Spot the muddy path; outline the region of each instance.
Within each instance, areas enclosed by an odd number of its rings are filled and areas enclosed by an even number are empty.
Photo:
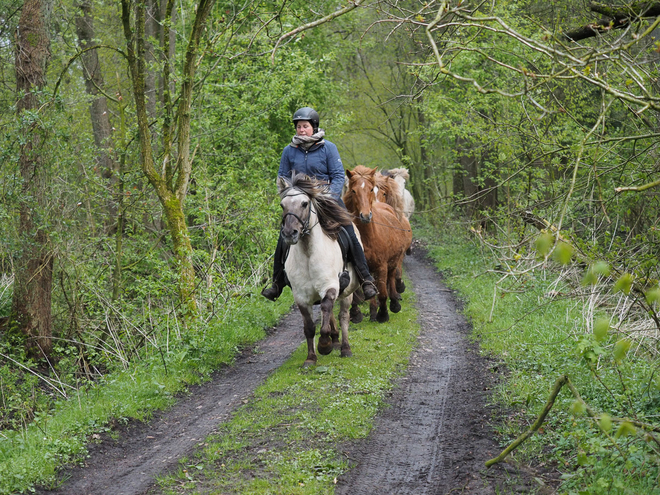
[[[416,295],[421,334],[411,358],[408,372],[397,384],[388,400],[388,406],[379,416],[368,439],[340,447],[354,467],[337,481],[336,494],[437,494],[460,493],[487,494],[516,492],[531,493],[539,488],[532,476],[504,464],[485,471],[484,461],[500,452],[488,422],[491,415],[485,404],[497,377],[490,362],[479,355],[477,347],[468,340],[469,326],[459,312],[460,304],[452,293],[442,284],[440,275],[426,258],[424,251],[419,247],[406,259],[404,268]],[[138,495],[160,493],[154,482],[156,476],[176,468],[178,459],[192,453],[197,445],[247,399],[269,374],[284,362],[303,340],[299,313],[292,310],[264,340],[238,357],[235,364],[215,374],[212,381],[191,388],[190,393],[169,410],[157,413],[149,423],[133,422],[117,428],[113,439],[106,435],[99,443],[91,445],[86,466],[66,471],[60,488],[51,491],[40,489],[38,494],[97,495]]]
[[[56,490],[38,489],[37,494],[78,495],[142,495],[155,485],[155,476],[176,469],[179,459],[192,453],[195,447],[214,431],[216,426],[229,418],[232,412],[242,405],[271,372],[283,364],[304,339],[299,311],[291,311],[265,339],[236,358],[234,365],[215,373],[211,381],[198,386],[190,387],[189,393],[168,410],[157,412],[149,423],[132,421],[127,425],[115,428],[112,437],[104,434],[99,443],[89,445],[89,455],[84,467],[70,469],[61,475],[63,482]]]
[[[469,342],[470,327],[460,312],[460,303],[452,292],[442,284],[441,276],[428,261],[423,250],[418,247],[412,256],[407,256],[404,263],[405,273],[412,282],[412,288],[416,295],[421,332],[409,363],[408,373],[399,381],[369,437],[343,449],[355,467],[339,479],[335,493],[339,495],[380,494],[442,494],[455,493],[488,494],[517,492],[530,493],[537,489],[529,476],[508,465],[502,465],[486,470],[484,466],[485,461],[497,455],[501,450],[494,440],[494,435],[490,425],[491,413],[485,405],[498,378],[493,363],[479,354],[477,345]]]

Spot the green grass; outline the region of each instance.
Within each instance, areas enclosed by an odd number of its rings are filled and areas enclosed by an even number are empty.
[[[287,362],[256,390],[249,402],[235,413],[230,421],[221,425],[219,432],[206,440],[203,449],[192,459],[183,460],[178,473],[163,480],[161,486],[165,493],[182,493],[319,494],[334,493],[334,479],[349,468],[346,459],[339,450],[342,443],[364,437],[371,431],[375,416],[383,406],[387,391],[392,388],[394,380],[404,372],[419,329],[414,305],[414,294],[405,292],[402,312],[390,315],[390,322],[385,324],[369,323],[367,318],[358,325],[351,324],[349,334],[353,357],[341,359],[335,350],[330,356],[319,356],[318,366],[305,369],[301,366],[307,356],[306,344],[302,344]]]
[[[290,308],[292,301],[290,294],[286,294],[275,304],[255,295],[233,299],[228,305],[224,318],[190,330],[179,342],[170,337],[168,344],[162,343],[159,349],[149,347],[141,360],[131,365],[127,370],[106,375],[102,380],[69,394],[68,398],[59,400],[51,411],[38,416],[23,428],[0,431],[0,494],[28,493],[36,485],[54,486],[57,481],[57,469],[67,463],[83,460],[91,434],[109,430],[107,425],[112,421],[126,421],[131,418],[147,421],[154,410],[166,408],[174,402],[176,394],[183,392],[189,385],[206,380],[212,371],[231,361],[240,347],[251,344],[265,336],[265,329],[271,326]]]
[[[458,290],[465,302],[464,312],[474,326],[473,337],[479,341],[483,352],[502,362],[507,372],[506,378],[495,392],[493,400],[505,413],[495,421],[503,447],[530,427],[545,404],[556,379],[565,374],[569,376],[583,398],[598,414],[605,413],[615,417],[632,417],[657,427],[660,414],[660,395],[657,385],[657,363],[649,354],[630,354],[618,361],[615,348],[621,337],[611,330],[605,341],[599,342],[594,335],[586,331],[581,300],[561,295],[570,293],[570,287],[553,285],[558,276],[556,267],[533,273],[495,292],[496,283],[502,276],[487,272],[499,263],[466,234],[438,235],[437,231],[418,227],[415,234],[428,240],[429,252],[438,268],[445,273],[448,285]],[[529,463],[541,468],[551,466],[562,472],[561,494],[621,494],[660,493],[658,445],[639,428],[633,435],[616,436],[619,423],[613,424],[609,439],[594,421],[575,408],[573,395],[565,388],[560,394],[542,429],[511,454],[509,460]],[[552,288],[559,296],[549,296]]]

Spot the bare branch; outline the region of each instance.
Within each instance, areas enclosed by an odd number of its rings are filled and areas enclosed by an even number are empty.
[[[353,10],[359,6],[363,0],[355,0],[353,1],[349,1],[349,5],[322,18],[299,27],[281,36],[277,41],[271,55],[271,62],[274,63],[275,54],[282,41],[288,38],[296,35],[302,32],[313,28],[328,22],[340,16]]]

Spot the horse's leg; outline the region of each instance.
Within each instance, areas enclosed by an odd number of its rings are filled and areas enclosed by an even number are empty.
[[[333,350],[339,351],[341,348],[339,337],[339,333],[336,320],[333,314],[331,312],[331,318],[330,323],[331,327],[330,331],[330,335],[332,342],[332,346]]]
[[[390,310],[394,313],[398,313],[401,309],[401,303],[400,305],[401,296],[396,289],[396,270],[392,270],[392,271],[388,276],[388,282],[390,305]]]
[[[397,293],[401,294],[401,293],[405,292],[406,287],[404,282],[402,279],[402,271],[400,263],[399,265],[396,269],[395,276],[395,280],[396,284],[395,288]]]
[[[331,287],[326,293],[320,305],[322,316],[320,335],[317,348],[319,353],[323,355],[331,354],[332,346],[330,334],[331,334],[331,327],[334,322],[333,309],[335,300],[337,296],[337,290]]]
[[[341,357],[351,357],[352,355],[348,339],[349,317],[349,306],[351,306],[351,302],[352,296],[349,296],[341,301],[340,302],[339,322],[342,334],[341,345]]]
[[[376,277],[378,293],[378,311],[376,315],[376,322],[383,323],[389,321],[389,314],[387,308],[388,289],[387,284],[387,267],[378,271],[378,276]]]
[[[375,297],[369,300],[370,320],[372,322],[376,322],[377,320],[378,305],[378,301]]]
[[[363,319],[363,315],[361,311],[358,303],[354,301],[351,305],[350,312],[350,321],[356,324],[360,323]]]
[[[361,289],[358,287],[352,295],[352,302],[350,312],[350,321],[356,324],[361,322],[363,319],[363,315],[359,307],[360,303],[364,302],[364,297]]]
[[[304,332],[306,338],[308,350],[308,355],[302,367],[308,367],[316,364],[317,358],[314,348],[314,341],[316,326],[313,317],[311,306],[309,307],[298,305],[303,318]]]

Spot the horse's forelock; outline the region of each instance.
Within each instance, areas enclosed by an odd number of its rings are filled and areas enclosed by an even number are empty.
[[[349,182],[354,184],[357,180],[362,179],[367,181],[373,185],[375,185],[375,174],[377,170],[376,168],[372,169],[361,165],[357,165],[353,170],[353,175]]]

